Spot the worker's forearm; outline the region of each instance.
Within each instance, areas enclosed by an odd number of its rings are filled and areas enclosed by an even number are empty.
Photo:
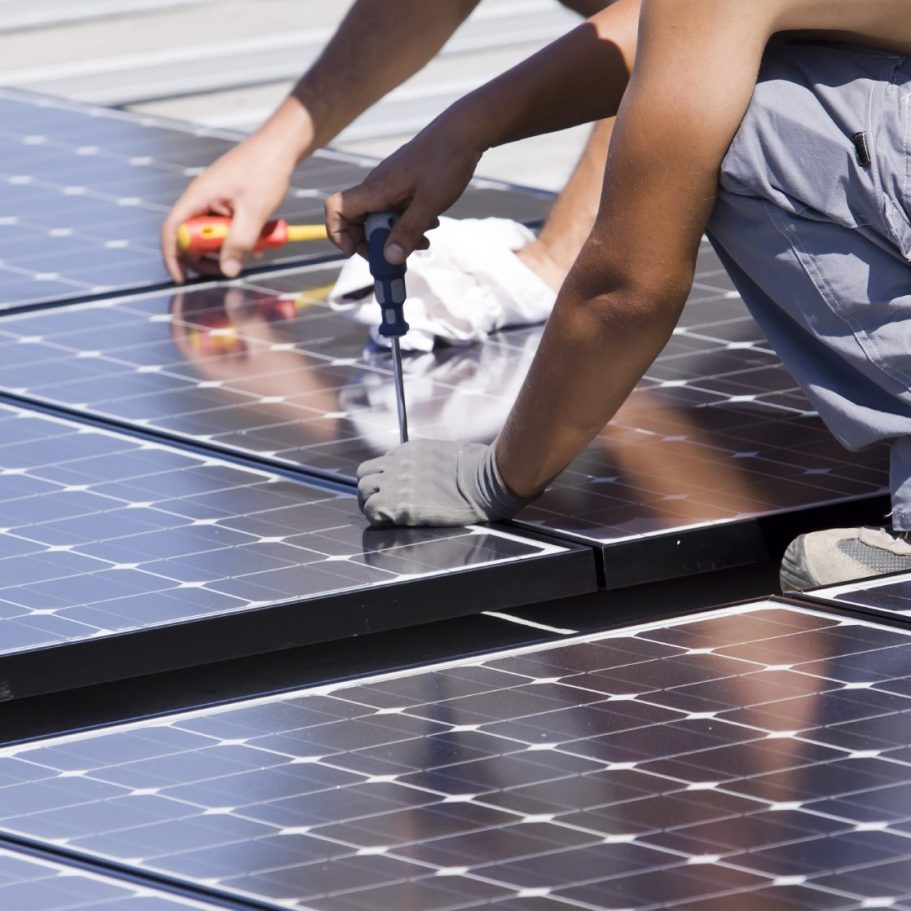
[[[329,142],[359,115],[387,93],[423,67],[440,49],[480,0],[395,0],[357,0],[318,59],[299,81],[289,97],[260,129],[260,134],[283,145],[297,160]]]
[[[571,274],[560,295],[531,368],[497,444],[497,461],[503,480],[516,495],[533,496],[566,467],[602,429],[622,404],[666,343],[679,316],[685,294],[678,300],[651,301],[639,291],[621,289],[596,296],[574,282]]]
[[[470,130],[472,142],[482,150],[526,137],[554,131],[616,115],[628,82],[636,53],[639,9],[639,0],[619,0],[611,6],[520,64],[466,96],[442,116],[451,118]]]

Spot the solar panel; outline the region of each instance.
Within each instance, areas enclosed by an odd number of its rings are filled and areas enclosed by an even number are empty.
[[[764,602],[677,619],[156,718],[6,748],[0,759],[0,828],[69,857],[109,862],[268,908],[356,911],[395,908],[455,911],[479,906],[540,911],[567,909],[808,909],[911,908],[907,794],[911,781],[907,676],[911,647],[908,631]]]
[[[0,320],[0,385],[18,394],[264,460],[350,481],[360,460],[388,450],[398,442],[391,363],[388,353],[365,350],[366,331],[325,305],[338,266],[321,266],[260,276],[247,282],[105,301]],[[765,545],[753,519],[879,494],[888,483],[888,459],[884,446],[854,456],[841,448],[822,425],[729,286],[714,254],[707,246],[701,255],[696,286],[673,338],[619,414],[540,500],[521,515],[521,523],[595,546],[604,553],[609,584],[619,585],[762,559]],[[415,437],[492,440],[503,422],[536,349],[541,326],[500,332],[481,345],[408,355],[405,366],[409,417]]]
[[[911,616],[911,573],[895,573],[890,575],[871,578],[817,589],[807,592],[799,593],[799,597],[847,608],[859,608],[864,612],[900,621],[907,621]]]
[[[0,906],[7,911],[135,911],[214,911],[214,906],[196,900],[179,897],[144,885],[137,885],[95,872],[70,867],[48,859],[39,859],[0,847]]]
[[[103,295],[170,283],[158,251],[158,234],[163,217],[191,178],[238,141],[238,135],[150,117],[135,115],[9,89],[0,89],[0,286],[0,310],[21,305]],[[296,169],[290,194],[279,214],[293,223],[323,223],[323,200],[329,193],[361,182],[376,162],[331,151],[319,151]],[[550,205],[550,194],[510,187],[497,181],[477,181],[452,211],[459,216],[502,215],[529,222],[542,219]],[[312,261],[337,256],[337,250],[326,241],[267,251],[265,261]]]
[[[351,493],[315,486],[265,471],[13,407],[0,406],[0,700],[357,634],[593,590],[597,584],[589,551],[525,539],[493,528],[381,531],[368,529]]]

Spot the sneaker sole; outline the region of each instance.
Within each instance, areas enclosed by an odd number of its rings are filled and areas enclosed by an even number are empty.
[[[782,558],[779,577],[782,592],[795,591],[800,592],[816,587],[818,583],[809,576],[807,569],[804,546],[805,536],[801,535],[788,546]]]

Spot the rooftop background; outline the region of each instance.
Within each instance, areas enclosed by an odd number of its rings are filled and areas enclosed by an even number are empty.
[[[247,131],[254,128],[286,94],[295,80],[315,58],[351,4],[319,0],[29,0],[0,0],[0,83],[94,103],[179,118],[202,124]],[[539,49],[580,21],[554,0],[485,0],[432,63],[349,127],[334,145],[367,155],[383,156],[398,147],[451,102]],[[548,189],[559,189],[573,166],[587,134],[585,127],[517,143],[487,153],[478,173]]]

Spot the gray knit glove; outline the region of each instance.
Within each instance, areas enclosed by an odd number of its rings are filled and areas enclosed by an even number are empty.
[[[427,440],[417,440],[400,445],[384,456],[364,462],[358,469],[359,505],[370,523],[375,526],[459,526],[510,518],[534,499],[516,496],[505,487],[496,466],[493,445]]]

